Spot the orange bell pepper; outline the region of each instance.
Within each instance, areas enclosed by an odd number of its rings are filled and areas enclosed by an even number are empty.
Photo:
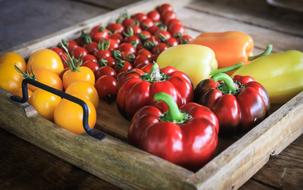
[[[246,65],[250,60],[265,54],[263,53],[269,54],[271,51],[271,47],[268,47],[262,54],[252,57],[253,52],[254,44],[252,37],[245,33],[237,31],[229,31],[225,32],[208,32],[200,34],[199,36],[189,43],[196,44],[206,46],[212,49],[215,53],[219,68],[226,67],[233,65],[237,63],[241,62]]]

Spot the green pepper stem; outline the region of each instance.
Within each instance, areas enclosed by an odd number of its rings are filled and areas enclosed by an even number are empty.
[[[237,91],[237,88],[233,81],[233,79],[228,75],[224,73],[219,73],[215,74],[213,77],[212,75],[212,79],[215,81],[219,81],[220,80],[224,82],[224,85],[225,83],[227,87],[229,92],[234,93]]]
[[[216,75],[218,73],[223,73],[235,70],[243,66],[243,64],[241,61],[240,63],[227,67],[222,68],[213,70],[210,72],[210,76]]]
[[[168,110],[165,114],[164,116],[164,120],[172,122],[181,122],[185,120],[186,119],[184,114],[179,110],[178,106],[174,100],[173,97],[166,93],[161,92],[154,95],[154,100],[158,101],[162,101],[168,106]]]
[[[261,53],[257,55],[248,57],[248,60],[251,61],[252,61],[260,57],[265,56],[271,54],[273,48],[272,44],[268,44],[265,50]]]

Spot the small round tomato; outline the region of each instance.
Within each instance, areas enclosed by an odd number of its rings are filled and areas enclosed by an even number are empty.
[[[99,102],[99,97],[97,91],[93,85],[89,83],[81,81],[77,81],[68,86],[68,87],[65,92],[70,95],[74,96],[83,100],[88,100],[93,103],[93,104],[97,109]]]
[[[137,36],[133,35],[133,36],[126,37],[124,40],[124,42],[130,43],[131,44],[135,46],[137,46],[140,42],[140,38]]]
[[[175,19],[176,19],[176,14],[172,11],[166,11],[168,12],[164,12],[163,15],[162,19],[164,24],[168,24],[170,20]]]
[[[54,51],[61,57],[64,53],[64,50],[58,47],[54,47],[50,49]]]
[[[177,46],[178,44],[178,43],[177,39],[172,37],[173,38],[169,38],[166,42],[167,46],[170,47]]]
[[[164,4],[163,4],[158,7],[157,8],[157,9],[161,14],[168,11],[173,11],[173,9],[171,5],[167,3],[166,3]]]
[[[88,44],[85,44],[84,47],[86,49],[89,54],[95,54],[98,50],[98,44],[96,42],[92,42]]]
[[[149,32],[151,33],[149,34],[155,34],[159,29],[159,27],[155,25],[152,26],[147,29],[148,31]]]
[[[87,54],[87,55],[83,57],[82,61],[85,63],[87,61],[97,62],[97,60],[95,56],[90,54]]]
[[[105,58],[98,61],[98,64],[101,66],[109,66],[113,68],[114,68],[116,64],[116,60],[111,56],[106,58]]]
[[[124,29],[123,25],[118,23],[111,23],[107,25],[107,29],[113,33],[122,33]]]
[[[143,31],[139,34],[138,35],[141,41],[144,41],[151,37],[151,36],[150,32],[149,32],[145,30]]]
[[[122,34],[120,33],[114,33],[116,34],[112,34],[110,37],[110,38],[115,40],[117,44],[120,44],[122,42],[123,38]]]
[[[36,109],[38,113],[44,117],[49,120],[53,120],[54,115],[54,111],[56,107],[57,107],[61,100],[61,97],[49,92],[42,89],[36,89],[32,94],[29,100],[29,103]]]
[[[141,54],[139,55],[135,58],[135,60],[133,66],[136,68],[140,68],[150,63],[148,57],[142,54]]]
[[[102,66],[104,67],[100,67],[98,71],[95,72],[96,79],[97,79],[102,76],[106,75],[115,77],[116,76],[116,72],[112,67],[108,66]]]
[[[63,63],[62,63],[61,59],[57,53],[49,49],[41,49],[37,51],[30,55],[29,60],[27,66],[27,71],[34,71],[38,69],[46,69],[51,71],[59,75],[64,69]]]
[[[100,67],[98,63],[91,61],[87,61],[83,63],[82,66],[88,67],[90,69],[94,72],[96,72],[99,68]]]
[[[91,35],[93,41],[98,43],[98,42],[109,38],[110,31],[101,26],[98,26],[94,27],[91,31],[90,35]]]
[[[79,58],[81,58],[87,55],[88,53],[86,49],[82,47],[78,47],[74,49],[73,52],[74,57],[78,59]]]
[[[110,43],[108,50],[112,51],[113,50],[117,49],[119,46],[119,41],[115,39],[110,38],[109,41],[109,45]]]
[[[65,45],[68,49],[71,53],[77,46],[78,48],[78,45],[76,41],[74,40],[70,40],[68,41],[64,41]]]
[[[160,20],[160,15],[158,11],[154,10],[151,11],[147,13],[147,17],[151,19],[152,21],[157,22]]]
[[[147,18],[147,16],[143,13],[137,13],[131,16],[131,18],[132,18],[140,22],[141,22]]]
[[[111,102],[115,99],[117,92],[117,82],[115,78],[111,76],[105,75],[103,76],[102,76],[96,81],[96,85],[95,85],[99,95],[101,98],[109,102]]]
[[[78,81],[82,81],[87,82],[93,85],[94,85],[95,81],[95,77],[93,71],[87,67],[81,66],[74,70],[70,70],[70,69],[65,72],[64,71],[63,78],[63,83],[64,89],[65,89],[74,82]]]
[[[119,49],[118,47],[119,51],[124,52],[127,54],[131,54],[136,52],[136,50],[134,46],[130,43],[125,43],[127,42],[120,44]]]
[[[185,30],[183,26],[178,24],[174,24],[176,25],[172,25],[169,29],[169,31],[172,35],[172,36],[176,37],[177,36],[182,36]]]
[[[178,38],[179,44],[188,44],[192,39],[192,37],[190,35],[186,34],[184,34],[184,35]]]
[[[124,27],[133,26],[137,25],[137,21],[131,18],[127,18],[123,20],[122,24]]]
[[[21,85],[21,83],[23,79],[22,74],[18,72],[15,68],[15,64],[23,73],[26,69],[26,65],[25,61],[23,57],[17,53],[13,52],[9,52],[4,54],[0,57],[0,88],[1,88],[10,92],[16,91]]]
[[[32,72],[34,73],[32,73],[34,76],[36,81],[37,81],[44,84],[59,90],[62,90],[63,88],[63,86],[61,78],[55,73],[49,70],[43,69],[38,69]],[[29,89],[33,91],[37,90],[38,88],[32,85],[29,85]]]
[[[64,100],[63,98],[57,106],[54,112],[54,120],[56,124],[60,127],[64,128],[76,134],[81,134],[85,132],[82,122],[83,118],[83,110],[81,106],[75,103],[65,99]],[[84,101],[88,107],[89,115],[88,119],[88,123],[90,128],[94,128],[96,121],[96,110],[92,103],[88,100],[84,100]]]
[[[171,36],[169,32],[164,30],[158,30],[155,34],[155,35],[158,40],[158,41],[165,42],[170,38],[171,38]]]
[[[141,28],[145,30],[153,26],[154,24],[154,23],[151,19],[147,18],[145,19],[140,22],[140,24]]]
[[[169,30],[172,26],[177,25],[182,25],[181,21],[178,19],[171,19],[168,23],[167,25]]]
[[[127,61],[124,61],[122,60],[118,62],[115,69],[118,75],[119,74],[123,72],[126,72],[132,69],[132,65]]]
[[[162,52],[168,48],[166,44],[164,43],[159,43],[159,44],[155,46],[152,50],[152,52],[156,55],[158,55]]]
[[[140,49],[137,53],[137,55],[145,55],[149,60],[152,56],[152,53],[148,50],[144,48]]]

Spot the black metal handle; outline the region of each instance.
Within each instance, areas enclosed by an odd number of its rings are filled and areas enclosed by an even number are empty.
[[[105,136],[105,134],[99,130],[90,128],[88,123],[89,111],[87,104],[82,100],[78,98],[51,87],[32,79],[28,78],[27,78],[22,81],[22,97],[16,96],[11,96],[12,100],[20,103],[24,103],[28,101],[28,83],[32,85],[47,91],[68,100],[80,105],[82,107],[83,111],[83,119],[82,121],[83,127],[87,134],[93,137],[102,140]]]

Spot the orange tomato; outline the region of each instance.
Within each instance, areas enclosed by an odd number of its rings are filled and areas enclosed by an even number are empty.
[[[58,96],[47,91],[40,89],[36,89],[32,94],[30,100],[29,98],[29,103],[37,110],[39,114],[46,118],[50,120],[53,120],[55,108],[57,107],[61,100],[61,97]]]
[[[63,88],[63,86],[61,78],[55,73],[49,70],[43,69],[38,69],[32,72],[35,77],[35,81],[36,80],[44,84],[59,90],[62,90]],[[38,88],[29,84],[29,88],[33,91],[34,91]]]
[[[0,88],[2,88],[12,93],[13,92],[20,88],[23,78],[21,74],[15,69],[15,65],[22,71],[26,71],[26,66],[24,58],[19,54],[15,52],[10,52],[3,54],[0,58]]]
[[[64,72],[63,77],[63,85],[66,90],[68,86],[74,82],[78,81],[82,81],[87,82],[93,85],[95,84],[95,78],[94,74],[92,70],[86,67],[82,66],[80,67],[78,67],[77,70],[73,71],[74,70],[68,70]]]
[[[69,85],[65,92],[68,94],[72,95],[81,99],[85,99],[88,100],[94,104],[92,105],[94,105],[96,109],[99,103],[99,97],[97,91],[93,85],[87,82],[79,81],[78,81]]]
[[[85,131],[82,124],[83,115],[83,111],[81,106],[68,100],[64,99],[62,99],[58,106],[56,108],[54,114],[54,120],[56,124],[60,127],[64,128],[76,134],[81,134],[85,132]],[[91,102],[87,100],[84,100],[87,105],[89,109],[89,116],[88,121],[90,129],[91,128],[93,128],[96,122],[96,112],[95,108]]]
[[[51,71],[59,75],[64,69],[63,63],[62,63],[61,59],[57,53],[49,49],[42,49],[35,52],[30,56],[27,66],[27,71],[29,72],[34,71],[38,69],[46,69]]]

